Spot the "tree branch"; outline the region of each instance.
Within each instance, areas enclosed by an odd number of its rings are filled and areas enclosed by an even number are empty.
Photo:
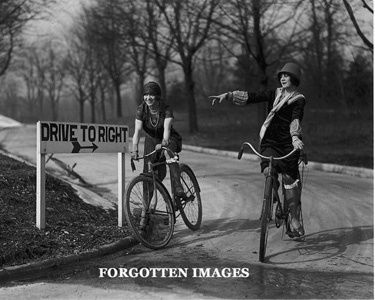
[[[353,11],[350,5],[347,0],[343,0],[345,7],[354,26],[357,32],[357,33],[368,48],[373,52],[373,45],[365,36],[361,30],[354,15]]]
[[[363,7],[367,9],[373,14],[373,9],[364,1],[366,0],[362,0],[363,6]]]

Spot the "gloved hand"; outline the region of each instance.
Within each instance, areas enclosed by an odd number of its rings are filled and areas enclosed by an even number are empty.
[[[134,151],[132,151],[130,152],[131,158],[131,159],[136,160],[138,160],[139,157],[138,150]]]
[[[217,100],[219,104],[220,103],[224,100],[232,100],[233,97],[232,92],[226,92],[228,93],[224,93],[219,95],[209,96],[209,98],[212,102],[211,101],[212,106],[214,105]]]
[[[294,149],[298,149],[302,150],[304,145],[302,141],[296,136],[293,136],[292,138],[292,142]]]

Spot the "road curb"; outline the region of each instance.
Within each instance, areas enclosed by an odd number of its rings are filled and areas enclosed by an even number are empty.
[[[367,178],[373,178],[373,171],[372,169],[356,167],[345,166],[341,165],[324,163],[314,162],[309,161],[307,166],[310,169],[334,173],[345,174],[358,177]],[[239,152],[220,150],[196,146],[188,145],[183,145],[182,149],[194,152],[203,153],[207,154],[220,156],[224,157],[237,158]],[[244,153],[242,159],[253,161],[259,161],[259,159],[256,155],[252,154]]]
[[[76,262],[84,261],[90,259],[95,258],[114,253],[118,251],[126,249],[137,244],[138,243],[134,238],[130,237],[125,238],[113,243],[101,246],[95,250],[91,250],[81,253],[77,254],[73,254],[57,258],[53,258],[37,262],[14,266],[4,268],[0,270],[0,282],[5,282],[10,281],[15,279],[19,280],[25,277],[32,275],[34,277],[38,275],[42,272],[44,272],[54,268]]]

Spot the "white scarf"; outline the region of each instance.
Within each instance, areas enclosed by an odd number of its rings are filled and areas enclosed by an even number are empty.
[[[259,135],[260,137],[260,141],[262,140],[267,129],[269,125],[277,111],[278,111],[282,108],[285,103],[290,104],[301,98],[304,98],[304,96],[296,91],[293,92],[287,95],[286,95],[282,92],[285,91],[281,88],[276,89],[276,96],[275,101],[274,101],[272,110],[269,113],[261,128]]]

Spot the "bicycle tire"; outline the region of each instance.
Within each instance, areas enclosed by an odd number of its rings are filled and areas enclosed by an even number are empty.
[[[200,194],[200,190],[198,182],[192,170],[188,165],[184,164],[180,164],[180,171],[181,183],[184,189],[186,195],[186,199],[176,199],[176,205],[180,212],[182,218],[187,227],[192,230],[195,231],[199,229],[201,225],[202,219],[202,206]]]
[[[153,180],[151,176],[139,175],[130,181],[126,190],[125,205],[125,217],[127,222],[130,226],[136,238],[145,246],[152,249],[159,249],[165,247],[170,241],[174,232],[175,217],[172,202],[169,194],[164,185],[156,179],[156,194],[153,188]],[[146,201],[151,201],[147,209]],[[152,195],[151,192],[151,188],[148,187],[152,187]]]
[[[266,179],[263,204],[261,218],[261,230],[260,235],[259,256],[259,260],[260,262],[264,262],[265,258],[267,243],[268,233],[268,227],[270,222],[272,211],[272,179],[271,177],[267,177]]]

